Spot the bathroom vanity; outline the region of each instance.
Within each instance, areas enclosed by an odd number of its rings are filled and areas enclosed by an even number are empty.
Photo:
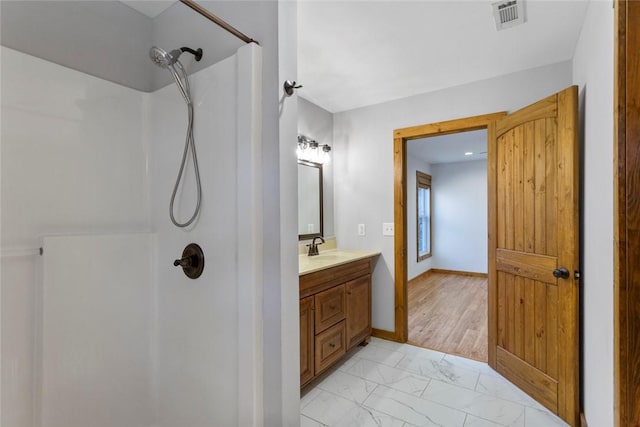
[[[299,255],[300,324],[300,383],[302,387],[341,359],[349,349],[368,340],[371,334],[371,275],[379,252],[356,250],[327,250],[316,256]]]

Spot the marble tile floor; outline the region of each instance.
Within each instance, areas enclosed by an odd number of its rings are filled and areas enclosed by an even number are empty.
[[[371,338],[370,345],[361,347],[328,376],[308,391],[301,399],[301,427],[308,427],[402,427],[425,426],[460,427],[545,427],[568,426],[564,422],[543,407],[483,363],[415,346]]]

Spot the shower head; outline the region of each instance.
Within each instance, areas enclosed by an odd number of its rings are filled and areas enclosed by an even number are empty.
[[[150,49],[149,54],[152,61],[157,65],[163,68],[167,68],[171,65],[175,63],[182,52],[177,49],[167,52],[162,49],[155,46]]]
[[[180,55],[184,52],[189,52],[195,56],[196,61],[200,61],[202,57],[203,52],[200,48],[196,50],[191,49],[187,47],[183,47],[179,49],[175,49],[167,52],[162,49],[155,46],[150,49],[149,54],[152,61],[157,65],[163,68],[167,68],[177,62]]]

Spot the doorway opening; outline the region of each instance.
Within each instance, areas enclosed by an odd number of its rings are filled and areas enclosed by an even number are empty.
[[[488,253],[487,226],[487,131],[482,129],[416,139],[407,141],[407,244],[408,342],[413,345],[484,362],[488,362],[487,292]]]
[[[412,190],[407,184],[407,149],[409,141],[430,137],[441,136],[471,131],[486,130],[492,122],[505,116],[504,112],[495,113],[407,128],[396,130],[394,134],[394,188],[395,258],[394,262],[395,278],[395,331],[393,339],[400,342],[407,342],[409,338],[408,287],[408,249],[409,245],[406,238],[408,231],[407,209],[409,197],[415,197]]]

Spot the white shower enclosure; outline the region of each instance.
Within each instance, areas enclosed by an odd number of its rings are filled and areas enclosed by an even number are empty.
[[[169,201],[182,155],[187,125],[187,108],[174,83],[149,91],[132,88],[2,45],[1,201],[2,409],[0,424],[4,427],[107,427],[182,426],[189,427],[251,425],[260,406],[262,372],[256,357],[261,347],[261,250],[262,246],[261,201],[261,46],[240,43],[235,53],[189,74],[195,109],[195,137],[202,181],[202,210],[196,222],[184,230],[173,226],[169,218]],[[174,263],[188,243],[199,243],[205,254],[204,272],[197,280],[188,279]],[[177,219],[189,217],[195,203],[193,166],[190,162],[176,199]]]

